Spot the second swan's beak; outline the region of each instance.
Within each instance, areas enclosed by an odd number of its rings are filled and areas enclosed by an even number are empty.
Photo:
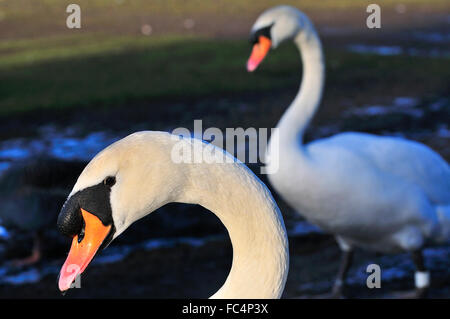
[[[99,218],[83,209],[81,209],[82,216],[84,221],[84,230],[80,234],[73,237],[71,248],[68,256],[60,272],[59,281],[59,289],[63,292],[71,288],[72,283],[76,278],[79,275],[83,272],[94,257],[96,253],[110,232],[111,228],[111,225],[106,226],[101,222]]]
[[[259,36],[258,41],[258,42],[254,44],[250,58],[248,59],[247,66],[247,70],[250,72],[254,71],[262,61],[265,57],[270,49],[272,44],[270,39],[264,36]]]

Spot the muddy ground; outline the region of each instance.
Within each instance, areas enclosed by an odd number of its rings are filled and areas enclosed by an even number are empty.
[[[227,234],[220,222],[210,213],[197,206],[173,204],[137,223],[106,250],[122,247],[131,247],[130,252],[106,262],[92,265],[82,278],[82,288],[71,291],[63,298],[157,298],[208,297],[222,285],[230,268],[232,252]],[[392,113],[369,115],[363,113],[353,114],[351,110],[342,113],[338,121],[330,114],[322,113],[308,131],[308,140],[326,136],[343,128],[388,135],[400,132],[407,137],[423,141],[438,150],[448,159],[450,154],[449,140],[447,136],[439,136],[437,128],[445,124],[449,116],[449,100],[441,97],[436,100],[415,101],[416,106],[407,108],[422,110],[423,114],[419,117],[400,111]],[[330,288],[339,263],[339,249],[331,236],[311,230],[300,224],[300,233],[294,229],[303,220],[275,194],[276,199],[283,213],[290,236],[290,270],[284,298],[307,298],[324,293]],[[240,118],[243,128],[250,124],[250,119],[264,121],[270,106],[280,99],[275,94],[264,96],[233,96],[220,99],[222,107],[202,117],[202,109],[211,110],[209,106],[215,99],[211,98],[189,102],[189,108],[194,110],[189,116],[176,110],[184,106],[172,101],[169,108],[162,102],[158,102],[158,112],[151,112],[155,119],[152,126],[156,130],[168,130],[178,123],[191,127],[190,117],[203,118],[205,126],[222,121],[223,128]],[[413,289],[413,265],[408,255],[384,256],[358,251],[351,272],[346,296],[354,298],[389,298],[392,292]],[[69,246],[68,242],[51,230],[47,235],[50,245],[46,246],[44,261],[34,267],[18,269],[4,267],[0,271],[0,296],[8,298],[61,298],[56,285],[57,271]],[[82,127],[89,132],[91,123],[95,122],[96,129],[107,129],[111,132],[126,135],[127,130],[144,128],[146,123],[139,120],[150,115],[145,106],[135,106],[136,113],[125,112],[120,108],[108,111],[108,118],[120,118],[125,120],[111,123],[101,111],[91,112],[88,119],[75,111],[66,119],[67,123],[83,116]],[[450,277],[448,271],[450,264],[450,251],[447,246],[428,250],[426,254],[427,264],[432,270],[432,288],[430,297],[446,298],[450,296]],[[9,246],[4,256],[8,259],[25,255],[30,247],[29,235],[18,233],[13,239],[20,239],[14,244],[3,242],[3,247]],[[365,284],[365,267],[373,262],[382,266],[382,289],[369,290]],[[163,245],[155,244],[151,250],[140,247],[139,243],[158,238],[193,238],[199,241],[196,245],[189,241]],[[286,105],[293,92],[278,92]],[[281,107],[272,113],[272,119],[278,118],[282,111]],[[62,128],[66,122],[63,116],[56,121]],[[259,164],[249,166],[258,174]],[[125,123],[134,123],[131,127],[124,128]],[[441,108],[429,107],[438,103]],[[266,106],[267,113],[259,113]],[[229,105],[242,105],[231,109]],[[35,279],[36,283],[24,283]],[[105,250],[106,259],[110,258]],[[265,176],[259,176],[266,182]],[[34,121],[38,128],[39,121]]]

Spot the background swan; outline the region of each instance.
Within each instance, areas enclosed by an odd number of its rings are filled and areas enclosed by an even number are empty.
[[[100,247],[104,247],[134,222],[167,203],[178,202],[199,204],[215,213],[227,229],[233,246],[233,260],[231,270],[225,283],[212,298],[279,298],[283,292],[288,270],[288,243],[284,222],[277,206],[266,186],[244,165],[219,149],[195,139],[183,139],[177,136],[161,132],[139,132],[131,135],[113,144],[102,151],[89,163],[80,176],[62,209],[58,219],[59,230],[64,234],[73,237],[71,250],[60,272],[59,287],[61,291],[67,290],[77,275],[83,272]],[[174,158],[180,148],[192,151],[193,158],[204,155],[202,163],[177,163]],[[226,156],[231,162],[220,162]]]
[[[277,124],[279,131],[271,138],[267,154],[273,167],[279,167],[275,174],[269,175],[270,182],[288,203],[310,221],[328,232],[335,234],[343,253],[342,264],[332,293],[337,296],[341,294],[346,275],[351,263],[353,248],[358,247],[385,253],[411,252],[417,269],[415,277],[416,295],[423,295],[429,285],[429,275],[425,268],[421,251],[427,243],[446,242],[450,236],[450,170],[448,164],[436,153],[426,146],[419,143],[398,138],[377,136],[360,133],[344,133],[303,145],[303,133],[320,103],[324,83],[325,67],[320,40],[313,25],[306,15],[291,6],[280,6],[268,10],[260,15],[252,28],[251,39],[254,44],[252,53],[247,65],[249,71],[255,70],[271,48],[275,48],[284,40],[293,40],[300,51],[303,64],[303,76],[300,90],[294,100]]]

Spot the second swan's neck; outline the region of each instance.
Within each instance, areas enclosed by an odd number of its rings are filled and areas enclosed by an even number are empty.
[[[231,270],[223,286],[210,298],[279,298],[283,292],[288,270],[288,244],[286,232],[281,213],[266,186],[256,178],[250,170],[240,163],[226,163],[222,164],[205,164],[201,165],[191,164],[189,171],[189,188],[182,201],[199,204],[215,213],[227,229],[230,237],[233,249],[233,260]]]
[[[319,105],[321,100],[325,77],[325,67],[321,43],[316,31],[310,22],[309,27],[301,32],[295,37],[294,41],[301,54],[303,69],[303,74],[300,89],[297,95],[278,123],[280,142],[287,146],[293,143],[298,146],[303,143],[303,134]]]

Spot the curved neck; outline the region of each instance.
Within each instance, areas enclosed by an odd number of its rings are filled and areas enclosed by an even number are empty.
[[[295,37],[294,41],[298,48],[301,54],[303,69],[303,74],[300,89],[296,97],[282,117],[277,126],[280,132],[280,140],[285,145],[292,143],[299,144],[303,144],[303,135],[306,128],[313,116],[320,103],[324,84],[325,74],[325,67],[321,43],[316,31],[310,22],[307,28],[302,31]]]
[[[74,188],[82,186],[91,179],[97,180],[96,174],[90,179],[90,172],[97,171],[110,163],[112,172],[118,169],[116,186],[111,192],[111,207],[116,230],[114,239],[133,223],[165,204],[172,202],[199,204],[216,214],[228,231],[233,249],[232,268],[224,284],[213,298],[279,298],[284,288],[288,270],[288,243],[286,231],[282,216],[268,189],[246,166],[221,149],[194,138],[184,138],[164,132],[137,132],[113,144],[94,158],[82,174],[86,178],[79,178]]]
[[[281,214],[267,187],[246,167],[242,163],[203,164],[188,164],[190,181],[180,198],[182,202],[199,204],[216,214],[228,231],[233,249],[233,258],[231,270],[223,286],[210,298],[279,298],[283,292],[288,270],[288,244],[286,231]]]

